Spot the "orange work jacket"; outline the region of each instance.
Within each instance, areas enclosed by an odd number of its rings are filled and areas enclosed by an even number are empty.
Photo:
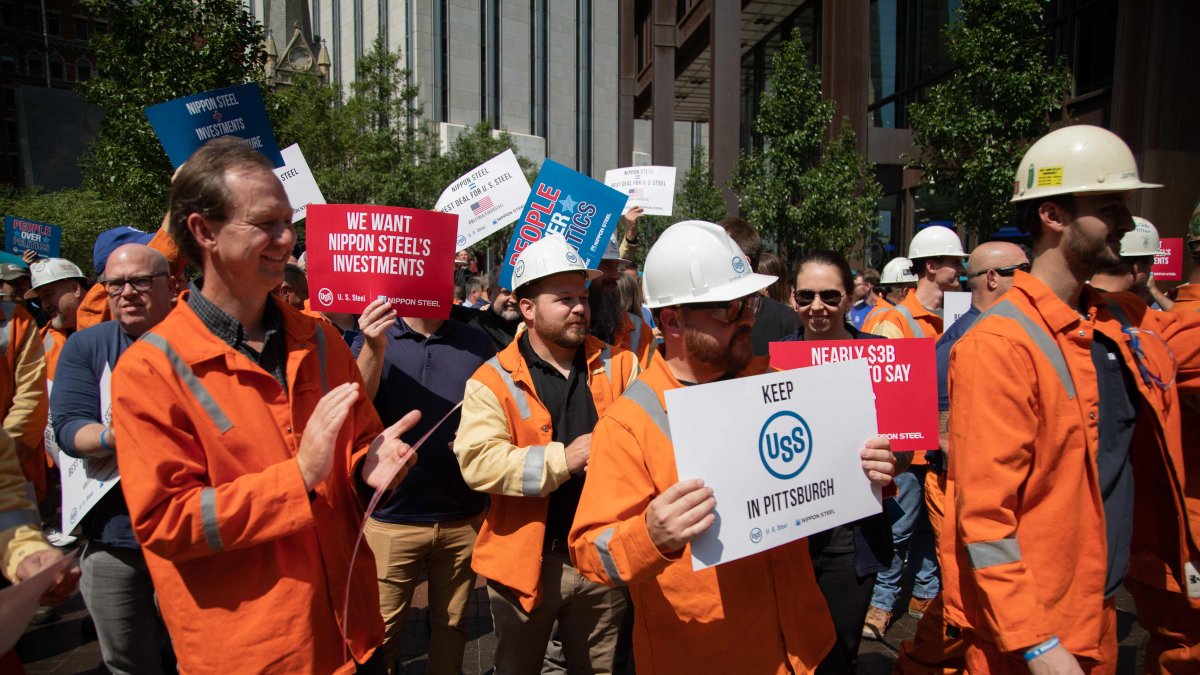
[[[537,396],[529,369],[519,350],[517,339],[478,369],[466,385],[460,426],[453,446],[466,482],[469,487],[493,495],[474,549],[471,567],[478,573],[513,590],[525,611],[531,611],[539,605],[543,594],[540,585],[542,551],[550,493],[569,480],[564,444],[553,441],[551,414]],[[589,335],[583,347],[588,369],[588,383],[598,415],[602,415],[638,373],[636,358],[628,351],[616,349]]]
[[[46,365],[47,401],[52,389],[52,385],[56,372],[57,362],[68,337],[66,333],[56,330],[48,324],[40,330]],[[54,467],[57,457],[57,443],[54,437],[52,421],[48,415],[45,427],[45,432],[41,446],[47,467]],[[46,448],[53,448],[53,454],[46,452]]]
[[[863,324],[864,328],[868,325],[874,325],[874,321],[884,313],[894,306],[881,296],[877,296],[875,304],[864,318]]]
[[[613,346],[633,352],[642,366],[647,365],[655,340],[652,328],[646,323],[642,317],[626,311],[622,317],[624,322],[614,331],[613,340]]]
[[[1143,398],[1131,450],[1135,480],[1134,523],[1129,575],[1179,589],[1184,570],[1200,561],[1200,554],[1184,503],[1178,392],[1200,387],[1200,314],[1188,324],[1167,313],[1152,311],[1132,294],[1102,294],[1084,285],[1079,302],[1086,320],[1034,276],[1018,271],[1012,290],[980,317],[952,351],[950,365],[950,443],[945,524],[940,551],[947,618],[1006,651],[1022,650],[1057,635],[1072,654],[1098,660],[1103,629],[1107,554],[1103,507],[1097,476],[1099,390],[1090,348],[1096,330],[1116,341]],[[1106,299],[1117,303],[1131,325],[1152,330],[1173,346],[1179,362],[1177,384],[1165,391],[1144,381],[1129,349],[1129,341]],[[1151,369],[1163,375],[1170,366],[1151,357]]]
[[[80,331],[108,320],[112,319],[108,295],[102,284],[97,281],[86,292],[77,309],[76,320],[76,330]],[[172,236],[164,229],[160,228],[148,244],[149,247],[163,254],[168,261],[170,274],[176,277],[186,266],[187,260],[182,254]]]
[[[0,349],[4,358],[0,360],[0,413],[3,417],[3,427],[15,442],[20,465],[27,481],[32,485],[39,501],[44,498],[46,461],[42,444],[49,413],[49,398],[46,392],[46,370],[42,342],[35,321],[25,308],[17,304],[6,301],[0,303]]]
[[[118,464],[135,534],[141,544],[182,673],[264,672],[299,673],[353,672],[354,666],[343,658],[344,629],[352,658],[366,662],[383,637],[373,556],[364,545],[351,572],[350,560],[365,505],[355,489],[357,464],[382,428],[349,350],[335,330],[282,305],[288,392],[272,376],[212,333],[188,305],[186,291],[169,317],[125,351],[114,374],[112,390]],[[308,420],[324,392],[345,382],[359,382],[360,393],[337,438],[332,473],[310,492],[306,489],[295,457]],[[349,617],[343,615],[343,597],[348,581],[351,585]]]
[[[1190,283],[1178,287],[1175,304],[1171,309],[1175,312],[1200,311],[1200,283]]]
[[[634,647],[637,673],[812,673],[835,642],[835,633],[824,597],[817,585],[805,539],[766,552],[693,572],[689,546],[672,555],[664,555],[652,544],[645,519],[649,502],[679,481],[663,392],[682,387],[663,359],[658,357],[598,422],[592,440],[588,476],[569,538],[574,562],[583,575],[608,585],[628,585],[634,606]]]
[[[897,337],[924,337],[939,338],[943,331],[943,318],[924,308],[917,299],[915,290],[910,290],[902,302],[879,312],[873,311],[864,322],[863,331],[894,337],[874,330],[882,324],[890,324],[902,334]]]

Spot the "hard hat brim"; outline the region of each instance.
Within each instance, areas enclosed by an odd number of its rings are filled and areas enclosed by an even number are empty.
[[[693,295],[686,297],[670,297],[655,299],[646,299],[645,306],[651,309],[681,305],[731,301],[758,292],[779,280],[777,276],[752,273],[721,286],[717,289],[698,295]]]
[[[560,274],[575,273],[582,273],[585,277],[585,283],[589,283],[604,275],[602,271],[595,269],[586,268],[582,269],[570,269],[560,270],[539,276],[526,278],[519,284],[514,285],[511,291],[515,292],[517,289],[546,278]]]
[[[1065,187],[1015,195],[1010,199],[1010,203],[1019,203],[1044,199],[1057,196],[1070,195],[1099,195],[1126,192],[1143,189],[1156,189],[1164,186],[1160,184],[1146,183],[1138,180],[1136,181],[1126,181],[1103,186],[1083,187]]]

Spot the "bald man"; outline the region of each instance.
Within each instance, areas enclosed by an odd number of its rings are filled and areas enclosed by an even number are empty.
[[[940,537],[943,518],[942,500],[944,493],[949,422],[948,369],[950,353],[954,345],[967,331],[981,314],[997,302],[1013,285],[1014,275],[1017,270],[1029,272],[1030,260],[1022,247],[1006,242],[988,242],[975,247],[967,262],[968,285],[972,296],[972,307],[939,338],[936,347],[939,394],[939,450],[926,453],[929,469],[925,479],[925,499],[930,522],[936,538]],[[965,646],[961,639],[948,639],[940,594],[920,619],[914,640],[903,641],[896,669],[900,673],[948,672],[965,668],[963,657]],[[943,586],[957,581],[943,578]]]

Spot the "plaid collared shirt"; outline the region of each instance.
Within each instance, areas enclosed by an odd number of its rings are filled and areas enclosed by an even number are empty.
[[[190,286],[188,305],[214,335],[249,358],[276,379],[286,395],[288,391],[286,369],[287,354],[283,330],[282,312],[275,303],[268,297],[263,318],[265,336],[261,353],[249,346],[244,328],[239,321],[203,296],[198,285],[194,281]]]

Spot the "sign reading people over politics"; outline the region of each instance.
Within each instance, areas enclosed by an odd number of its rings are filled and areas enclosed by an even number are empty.
[[[28,250],[32,250],[42,257],[60,257],[62,230],[60,226],[23,219],[11,216],[5,216],[4,220],[5,234],[5,250],[19,256]]]
[[[500,273],[499,282],[503,288],[511,288],[513,270],[517,257],[529,245],[549,233],[562,234],[570,245],[576,249],[587,267],[594,268],[599,262],[623,212],[627,199],[626,195],[551,160],[545,160],[514,229]]]
[[[915,451],[934,450],[938,448],[936,355],[934,338],[906,338],[886,340],[849,340],[774,342],[770,344],[770,362],[773,367],[785,370],[858,359],[867,359],[875,396],[873,407],[877,414],[880,435],[890,438],[892,451]]]
[[[434,209],[438,211],[457,214],[459,221],[456,245],[458,249],[466,248],[517,220],[530,195],[530,187],[513,152],[509,149],[463,175],[443,191]]]
[[[641,206],[646,215],[663,216],[672,216],[675,186],[676,167],[646,166],[636,166],[606,171],[605,184],[627,195],[629,200],[627,206]]]
[[[293,208],[293,224],[306,218],[308,206],[312,204],[326,204],[325,200],[302,152],[297,143],[281,150],[285,165],[274,170],[284,187],[290,203]]]
[[[1181,281],[1183,277],[1183,262],[1184,240],[1180,238],[1161,238],[1159,253],[1155,255],[1152,270],[1155,279],[1166,281]]]
[[[870,482],[862,468],[860,450],[867,440],[877,435],[868,362],[862,359],[667,390],[665,396],[679,479],[699,478],[712,489],[716,502],[716,523],[689,543],[694,571],[748,556],[881,512],[881,490]]]
[[[457,218],[454,214],[395,207],[367,205],[313,205],[308,208],[306,262],[312,310],[320,311],[358,313],[380,296],[390,302],[401,316],[448,318],[452,300],[454,246]]]
[[[145,113],[169,158],[173,166],[177,168],[196,150],[209,140],[223,136],[231,135],[244,139],[249,146],[267,156],[277,168],[283,166],[284,161],[268,120],[259,85],[251,83],[193,94],[145,108]]]

